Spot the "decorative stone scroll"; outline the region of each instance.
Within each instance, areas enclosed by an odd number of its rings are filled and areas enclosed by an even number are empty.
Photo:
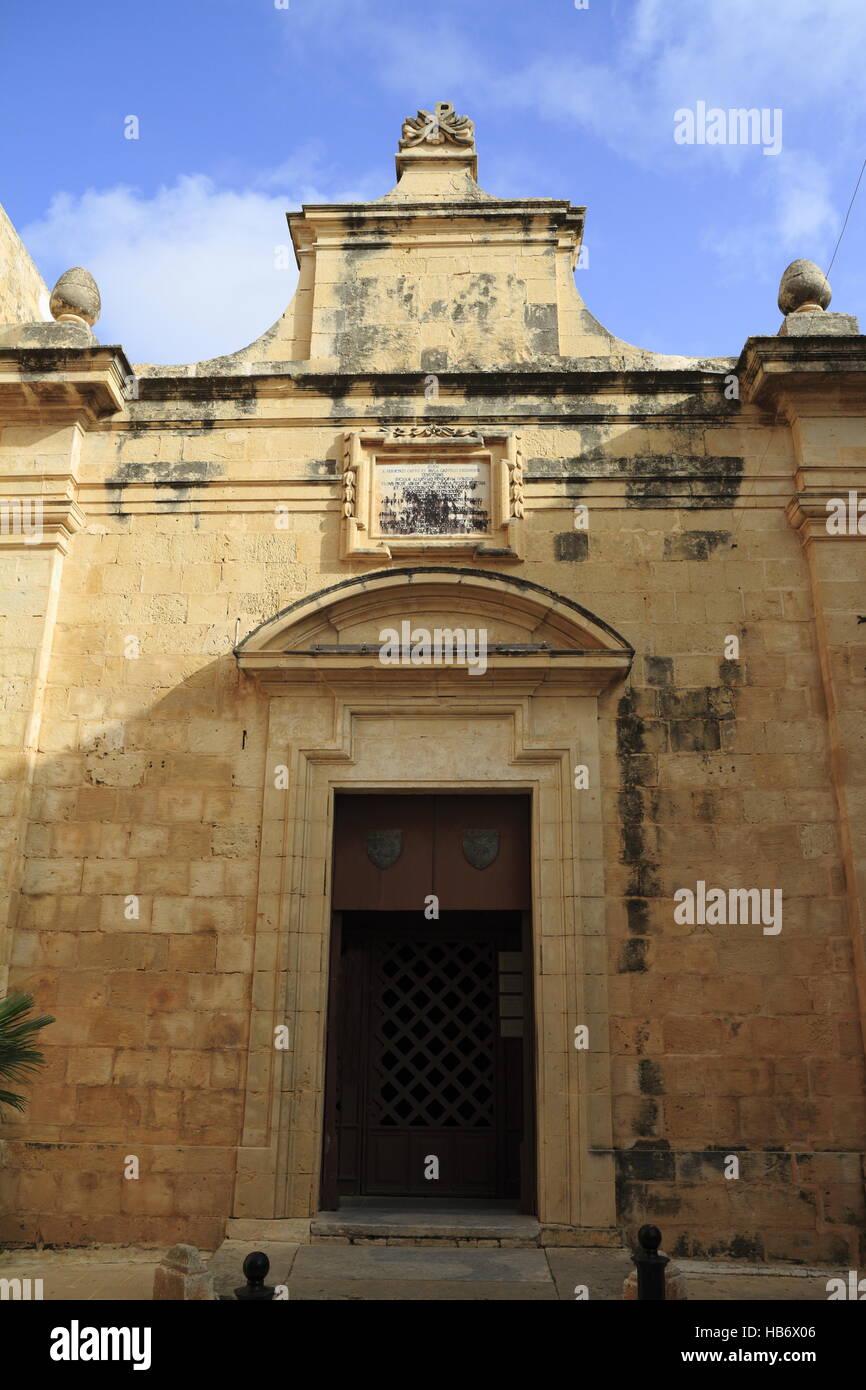
[[[474,146],[474,124],[470,118],[456,114],[452,102],[437,102],[434,113],[419,109],[417,116],[408,118],[403,125],[399,149],[404,150],[426,143],[438,145],[449,143],[465,148]]]
[[[483,443],[482,436],[471,430],[431,423],[422,426],[410,427],[390,427],[383,430],[383,436],[389,440],[397,439],[436,438],[456,438],[479,443]]]
[[[515,560],[522,559],[522,525],[524,516],[523,471],[518,435],[508,431],[481,434],[475,430],[433,423],[416,426],[392,426],[373,433],[354,431],[346,434],[342,475],[342,559],[364,556],[386,559],[401,555],[495,556]]]

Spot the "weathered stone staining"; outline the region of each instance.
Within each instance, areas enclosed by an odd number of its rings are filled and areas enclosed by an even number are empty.
[[[0,1241],[219,1246],[229,1219],[288,1222],[300,1240],[321,1203],[334,797],[368,792],[532,794],[532,977],[535,1107],[533,1202],[546,1243],[615,1245],[645,1222],[660,1224],[672,1254],[863,1263],[866,772],[863,626],[866,556],[858,515],[866,490],[866,344],[852,315],[831,313],[827,278],[811,262],[795,261],[782,278],[779,334],[749,338],[737,356],[669,357],[623,342],[591,316],[575,286],[585,210],[562,199],[496,199],[479,187],[473,123],[444,101],[404,122],[394,189],[369,203],[309,206],[288,216],[300,277],[280,320],[239,353],[192,365],[131,367],[122,349],[95,342],[100,292],[80,267],[60,277],[52,298],[8,220],[0,216],[0,518],[38,517],[38,526],[0,525],[0,766],[0,974],[55,1016],[27,1112],[4,1123]],[[211,1297],[208,1276],[189,1249],[172,1251],[158,1282],[169,1297]],[[677,891],[709,883],[728,908],[675,915]],[[758,888],[783,894],[784,930],[772,900],[761,916],[751,906]],[[445,636],[472,642],[473,664],[447,659]],[[392,660],[380,660],[382,632],[401,636]],[[418,882],[419,923],[432,885]]]

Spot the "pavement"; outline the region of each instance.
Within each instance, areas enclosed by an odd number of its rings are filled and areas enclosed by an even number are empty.
[[[31,1297],[36,1297],[39,1291],[33,1280],[42,1279],[41,1297],[46,1301],[85,1300],[101,1301],[112,1300],[151,1301],[154,1273],[162,1255],[161,1251],[116,1247],[93,1247],[88,1249],[51,1250],[19,1249],[0,1252],[0,1280],[31,1279]]]
[[[333,1243],[303,1244],[285,1241],[229,1239],[206,1257],[218,1295],[232,1297],[234,1288],[243,1283],[242,1260],[253,1249],[263,1249],[272,1263],[267,1282],[287,1289],[289,1300],[312,1301],[574,1301],[584,1287],[590,1301],[621,1301],[623,1279],[634,1270],[627,1251],[583,1248],[510,1249],[506,1248],[433,1249],[398,1245]],[[41,1279],[43,1300],[150,1301],[160,1251],[113,1247],[64,1250],[8,1250],[0,1253],[0,1279]],[[677,1260],[689,1300],[827,1301],[826,1280],[848,1274],[842,1269],[759,1265]]]

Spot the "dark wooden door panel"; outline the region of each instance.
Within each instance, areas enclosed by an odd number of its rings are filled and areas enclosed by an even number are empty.
[[[412,1162],[410,1156],[410,1133],[402,1129],[377,1130],[372,1128],[367,1137],[367,1165],[376,1173],[377,1179],[375,1186],[371,1189],[365,1183],[365,1192],[383,1195],[405,1195],[415,1190],[411,1185]]]
[[[435,819],[433,881],[441,910],[459,909],[463,910],[500,911],[529,908],[531,899],[529,853],[529,800],[522,796],[443,796],[435,797]],[[487,854],[495,856],[485,864]]]
[[[444,795],[422,796],[379,795],[363,796],[340,795],[336,802],[332,899],[334,910],[424,911],[426,897],[436,895],[441,910],[516,910],[530,907],[529,798],[521,795],[458,796]]]
[[[358,1195],[365,1122],[365,1054],[358,1042],[365,1037],[367,1022],[366,976],[367,972],[366,949],[353,933],[348,933],[344,943],[340,974],[342,1001],[339,1020],[338,1054],[341,1060],[336,1097],[338,1140],[337,1191],[344,1195]]]
[[[488,1134],[440,1130],[372,1130],[368,1134],[368,1161],[374,1177],[364,1188],[371,1195],[394,1196],[462,1196],[491,1197],[497,1193],[497,1178],[495,1149]],[[426,1177],[432,1156],[438,1160],[439,1179]]]
[[[419,796],[344,796],[336,800],[332,898],[334,910],[413,910],[423,914],[425,896],[433,892],[433,866],[434,798]],[[371,836],[380,838],[389,832],[399,832],[400,850],[398,857],[386,868],[377,867],[367,851]]]

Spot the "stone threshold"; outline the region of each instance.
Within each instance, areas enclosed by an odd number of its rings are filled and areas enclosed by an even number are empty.
[[[310,1220],[264,1220],[233,1218],[227,1222],[226,1239],[266,1243],[287,1242],[306,1245],[335,1245],[393,1246],[444,1249],[479,1248],[527,1249],[544,1247],[624,1249],[622,1233],[618,1228],[597,1228],[542,1225],[536,1217],[521,1214],[505,1203],[455,1205],[447,1202],[374,1202],[369,1200],[342,1205],[339,1211],[320,1212]]]
[[[517,1213],[512,1203],[478,1202],[450,1202],[435,1199],[425,1200],[343,1200],[338,1211],[319,1213],[311,1223],[311,1243],[374,1243],[398,1240],[416,1245],[434,1245],[442,1249],[469,1244],[476,1248],[480,1240],[490,1249],[506,1241],[510,1247],[537,1247],[541,1226],[535,1217]]]

